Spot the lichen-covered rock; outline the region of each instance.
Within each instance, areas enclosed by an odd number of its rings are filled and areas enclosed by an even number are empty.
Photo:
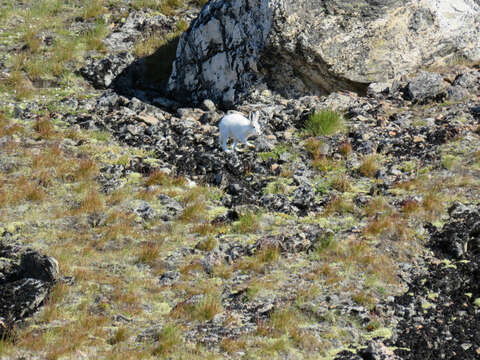
[[[328,93],[339,90],[365,91],[370,82],[381,82],[435,63],[440,63],[457,56],[472,60],[480,60],[480,20],[480,5],[474,0],[459,0],[454,3],[448,0],[391,1],[290,0],[212,0],[205,6],[200,14],[180,40],[174,65],[168,87],[172,94],[183,101],[199,102],[206,98],[226,104],[234,102],[253,89],[267,86],[287,96],[309,93]]]
[[[421,72],[418,76],[413,79],[407,86],[407,97],[412,101],[421,103],[429,99],[433,99],[444,96],[444,93],[447,87],[441,75],[435,73],[425,72]]]
[[[134,56],[127,52],[123,52],[116,54],[111,54],[101,59],[89,59],[86,65],[80,69],[80,73],[88,80],[91,82],[94,87],[101,89],[107,88],[111,85],[115,78],[121,74],[134,60]]]

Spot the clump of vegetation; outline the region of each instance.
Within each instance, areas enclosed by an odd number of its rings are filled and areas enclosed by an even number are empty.
[[[14,95],[16,99],[20,100],[28,98],[33,94],[34,90],[33,86],[31,82],[21,70],[12,70],[6,78],[0,79],[0,90],[3,86],[6,90],[13,91]]]
[[[287,152],[290,150],[285,145],[281,144],[275,147],[275,148],[268,152],[262,152],[258,154],[264,161],[269,159],[278,160],[282,154]]]
[[[217,247],[218,243],[216,239],[212,236],[208,236],[207,238],[199,242],[196,246],[197,249],[204,251],[210,251]]]
[[[291,193],[294,189],[294,187],[289,185],[293,182],[292,181],[291,179],[280,178],[280,179],[275,180],[270,183],[265,187],[264,192],[266,194],[287,194]]]
[[[172,353],[178,346],[182,342],[181,335],[181,331],[177,326],[172,324],[168,324],[162,328],[157,341],[156,340],[155,346],[151,354],[155,356],[160,356],[164,357]]]
[[[401,209],[404,214],[409,215],[416,213],[421,210],[421,204],[417,201],[413,199],[407,199],[403,201],[401,205]]]
[[[305,145],[307,150],[312,156],[315,160],[325,156],[327,152],[328,151],[323,151],[329,146],[323,141],[312,137],[307,140]]]
[[[84,34],[82,39],[85,45],[86,50],[95,50],[101,53],[105,53],[106,49],[103,39],[107,36],[108,32],[107,25],[102,21],[98,21],[94,27],[94,28],[88,31]]]
[[[392,212],[392,208],[384,197],[376,197],[372,199],[371,199],[365,207],[364,210],[364,214],[369,217],[379,214],[389,214]]]
[[[207,293],[200,302],[195,305],[194,313],[194,317],[199,320],[207,321],[212,320],[214,316],[223,311],[223,308],[221,300],[221,294],[213,293]]]
[[[79,162],[77,169],[75,169],[74,173],[74,177],[77,179],[81,180],[90,179],[97,175],[98,171],[98,167],[95,161],[91,159],[84,159]]]
[[[45,191],[41,186],[30,181],[24,176],[20,176],[15,182],[14,186],[14,190],[10,197],[12,202],[16,203],[27,200],[28,201],[39,202],[45,199],[46,195]]]
[[[371,296],[371,295],[361,291],[353,295],[353,300],[358,304],[366,307],[372,310],[376,302],[374,297]]]
[[[194,0],[193,2],[198,6],[202,7],[209,1],[207,0]]]
[[[359,171],[363,176],[372,178],[375,177],[380,167],[378,160],[378,156],[374,154],[373,155],[369,155],[364,158],[359,168]]]
[[[130,6],[131,6],[136,10],[148,9],[157,10],[161,10],[162,6],[162,1],[156,0],[134,0],[130,2]]]
[[[235,264],[235,267],[242,270],[247,271],[247,270],[252,271],[259,273],[264,273],[267,265],[275,263],[279,260],[281,255],[280,250],[277,246],[273,245],[269,245],[259,249],[255,255],[250,257],[245,257],[243,258]]]
[[[316,243],[315,246],[315,252],[319,254],[325,251],[326,250],[333,250],[337,244],[337,243],[332,233],[326,233],[328,234],[323,234],[318,238]]]
[[[324,141],[314,137],[312,137],[307,140],[305,144],[307,151],[311,154],[313,158],[312,162],[312,166],[318,170],[323,172],[327,172],[333,170],[338,166],[337,162],[336,162],[327,156],[329,151],[329,145]]]
[[[168,15],[172,15],[178,9],[183,5],[183,0],[164,0],[161,5],[161,10],[163,14]]]
[[[397,213],[391,214],[384,214],[373,218],[369,220],[367,224],[363,230],[363,234],[367,236],[376,237],[380,235],[390,236],[393,240],[400,240],[402,241],[407,240],[412,237],[412,233],[411,229],[405,219]]]
[[[106,8],[103,5],[103,1],[101,0],[87,0],[83,8],[82,15],[83,19],[88,20],[88,19],[97,18],[106,12]]]
[[[220,344],[220,346],[221,350],[230,354],[232,354],[243,350],[247,348],[247,343],[245,339],[240,339],[224,338]]]
[[[150,241],[140,246],[138,258],[139,262],[151,265],[152,264],[159,258],[161,250],[162,244],[161,240],[157,242],[155,241]]]
[[[322,110],[310,115],[307,121],[305,129],[306,129],[307,133],[313,136],[317,136],[321,135],[326,136],[331,135],[341,130],[344,126],[344,122],[343,115],[335,111],[329,110]]]
[[[122,327],[118,329],[117,329],[114,334],[109,340],[109,343],[112,345],[118,344],[127,340],[128,338],[128,332],[127,328]]]
[[[350,191],[352,187],[350,181],[350,179],[345,175],[340,175],[335,177],[332,181],[332,187],[336,190],[340,192],[346,192]]]
[[[192,230],[193,233],[197,233],[202,236],[217,234],[225,231],[225,227],[217,224],[212,224],[208,222],[203,222],[193,227]]]
[[[342,156],[347,157],[348,157],[353,150],[353,148],[350,142],[349,141],[345,141],[339,146],[338,151]]]
[[[103,210],[104,204],[103,199],[96,189],[90,189],[88,191],[80,202],[79,206],[72,211],[76,214],[85,213],[89,214],[97,212]]]
[[[185,184],[185,179],[181,177],[173,177],[160,170],[155,170],[146,178],[145,183],[146,186],[158,185],[163,186],[172,186],[181,185]]]
[[[277,336],[282,334],[289,333],[296,329],[301,319],[301,314],[296,308],[292,307],[285,307],[287,308],[280,309],[273,312],[270,319],[270,324],[274,332],[276,332]]]
[[[232,230],[237,233],[252,233],[256,232],[259,228],[259,220],[260,214],[256,214],[251,211],[249,211],[244,214],[240,216],[238,221],[233,225]]]
[[[18,123],[14,123],[6,117],[4,113],[0,112],[0,137],[6,136],[10,136],[16,133],[20,133],[24,132],[24,127]]]
[[[421,204],[424,211],[428,220],[432,220],[439,215],[444,208],[445,204],[439,188],[436,185],[425,194],[425,195]]]
[[[184,194],[183,199],[184,208],[182,213],[179,218],[181,221],[191,223],[197,223],[206,218],[207,214],[207,209],[205,193],[207,190],[201,187],[197,187],[190,190]]]
[[[323,215],[328,216],[333,214],[337,214],[354,213],[355,209],[355,206],[353,202],[343,196],[335,196],[328,202],[325,208]]]
[[[37,118],[34,125],[34,129],[38,134],[40,138],[45,139],[49,139],[53,137],[55,133],[54,127],[50,119],[46,116],[42,116],[42,117]]]
[[[444,168],[448,170],[452,170],[454,167],[458,165],[458,158],[453,155],[447,155],[449,154],[442,156],[442,164]]]

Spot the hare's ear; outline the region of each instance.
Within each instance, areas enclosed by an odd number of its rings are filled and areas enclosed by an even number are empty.
[[[252,114],[253,113],[249,112],[248,119],[250,122],[251,124],[253,121]]]
[[[260,112],[256,111],[253,113],[252,122],[253,123],[258,123],[259,117],[259,113]]]

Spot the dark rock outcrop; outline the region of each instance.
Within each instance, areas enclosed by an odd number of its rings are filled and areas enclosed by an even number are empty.
[[[35,250],[17,245],[10,245],[0,242],[0,339],[4,333],[9,331],[14,324],[31,315],[37,310],[47,297],[52,286],[59,279],[59,270],[57,261],[53,258],[39,253]]]
[[[400,318],[397,330],[398,338],[391,343],[398,349],[394,352],[404,359],[426,359],[430,358],[449,359],[478,359],[480,351],[480,325],[479,316],[480,294],[480,253],[479,249],[480,231],[480,207],[466,206],[456,202],[449,210],[450,219],[440,230],[429,225],[430,237],[429,245],[440,260],[433,260],[428,265],[428,271],[425,275],[416,277],[409,286],[408,291],[395,299],[395,316]]]

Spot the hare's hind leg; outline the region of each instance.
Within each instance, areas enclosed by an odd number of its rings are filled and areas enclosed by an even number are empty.
[[[237,151],[237,147],[238,139],[236,138],[234,138],[234,141],[232,150],[235,152]]]
[[[220,144],[222,147],[223,151],[228,152],[230,152],[227,147],[227,141],[228,137],[220,135],[219,140]]]

